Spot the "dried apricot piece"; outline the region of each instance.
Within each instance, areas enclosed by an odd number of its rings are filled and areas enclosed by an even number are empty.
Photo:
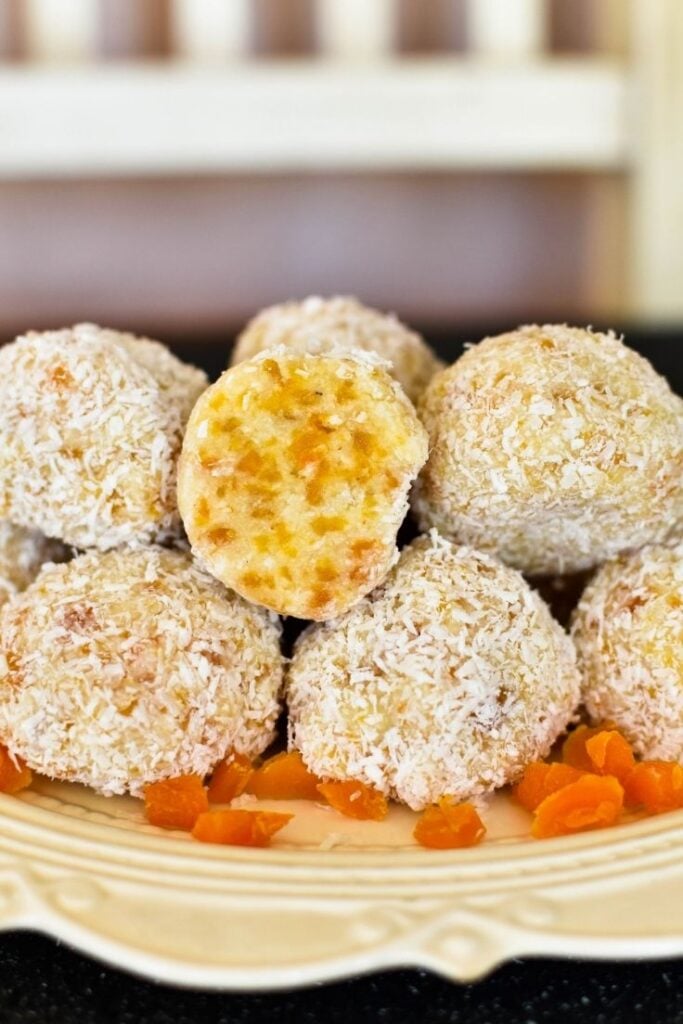
[[[599,725],[590,727],[585,725],[580,725],[570,732],[562,745],[562,761],[582,771],[589,772],[594,772],[595,768],[586,750],[586,742],[593,737],[606,730],[614,730],[614,723],[607,722]]]
[[[205,812],[199,815],[192,830],[192,836],[202,842],[218,844],[257,847],[269,846],[271,838],[291,820],[294,815],[263,811],[252,811],[241,809],[226,809]]]
[[[578,780],[565,786],[546,797],[537,808],[530,833],[536,838],[549,838],[614,825],[622,811],[624,791],[618,780],[612,776],[600,776],[592,774],[584,774]]]
[[[478,844],[484,837],[486,830],[474,806],[469,803],[454,804],[449,798],[445,797],[439,800],[438,804],[427,807],[420,817],[413,831],[414,838],[423,846],[435,849],[448,849],[469,847]]]
[[[626,803],[630,806],[643,806],[648,812],[655,814],[673,810],[683,807],[683,766],[675,762],[659,761],[643,761],[636,765],[628,776],[624,784]]]
[[[261,799],[298,799],[319,800],[317,787],[321,780],[307,769],[298,750],[276,754],[265,761],[251,776],[245,790]]]
[[[361,820],[383,820],[389,808],[386,799],[380,792],[364,783],[355,781],[344,781],[340,782],[319,783],[317,787],[318,791],[333,808],[345,816]]]
[[[635,766],[635,759],[632,748],[625,738],[616,730],[602,730],[585,741],[585,751],[593,766],[591,771],[598,774],[615,776],[622,784]]]
[[[31,771],[20,758],[12,756],[6,747],[0,745],[0,793],[12,794],[28,787],[32,781],[32,775]]]
[[[191,830],[199,815],[208,809],[208,795],[201,779],[198,775],[191,774],[154,782],[144,787],[145,815],[151,824],[166,828]]]
[[[208,789],[208,800],[215,803],[228,803],[233,799],[243,793],[254,771],[252,763],[245,755],[234,753],[227,757],[214,769]]]
[[[520,804],[532,813],[544,799],[552,793],[580,778],[582,774],[580,770],[570,765],[557,762],[549,763],[548,762],[533,762],[527,766],[521,780],[512,789],[513,795]]]

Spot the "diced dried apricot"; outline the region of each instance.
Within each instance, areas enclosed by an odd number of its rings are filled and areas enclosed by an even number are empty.
[[[622,784],[635,766],[635,758],[631,747],[625,738],[617,730],[602,730],[585,740],[585,751],[592,764],[591,771],[598,774],[615,776]]]
[[[614,730],[615,726],[610,722],[591,727],[584,725],[580,725],[569,733],[562,746],[562,761],[582,771],[589,772],[594,772],[595,768],[586,751],[586,742],[593,737],[606,730]]]
[[[318,791],[335,810],[348,817],[363,820],[381,820],[387,815],[388,807],[386,799],[380,792],[364,783],[355,781],[344,781],[340,782],[319,783],[317,787]]]
[[[5,746],[0,746],[0,792],[12,794],[28,787],[32,781],[32,775],[31,771],[20,758],[12,756]]]
[[[449,798],[441,798],[437,805],[428,806],[420,817],[413,832],[414,838],[423,846],[435,849],[448,849],[469,847],[478,844],[484,837],[486,830],[474,806],[469,803],[454,804]]]
[[[624,784],[626,804],[630,806],[643,806],[649,812],[655,814],[677,809],[683,808],[683,766],[675,762],[657,761],[643,761],[636,765],[628,776]]]
[[[319,795],[317,789],[320,779],[307,769],[299,752],[291,751],[277,754],[265,761],[251,776],[245,790],[261,799],[298,799],[319,800]]]
[[[223,810],[208,811],[199,815],[192,830],[192,835],[201,842],[219,844],[255,847],[264,847],[270,845],[271,837],[281,829],[292,819],[293,815],[274,812],[252,811],[241,809],[227,809]]]
[[[622,811],[624,790],[618,780],[612,776],[600,776],[592,774],[584,774],[578,780],[565,786],[546,797],[537,808],[531,830],[532,835],[537,838],[548,838],[614,825]]]
[[[211,802],[218,803],[228,803],[233,799],[243,793],[254,771],[252,763],[245,755],[234,753],[227,757],[214,769],[208,789],[208,797]]]
[[[144,787],[145,815],[151,824],[165,828],[192,829],[199,815],[208,810],[208,795],[199,775],[189,774],[152,783]]]
[[[531,812],[535,811],[539,804],[550,794],[580,778],[583,773],[578,769],[570,765],[557,762],[550,763],[542,762],[533,762],[526,767],[522,779],[514,786],[512,791],[513,795],[521,805]]]

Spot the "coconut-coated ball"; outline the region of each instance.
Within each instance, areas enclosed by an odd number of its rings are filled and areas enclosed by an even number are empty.
[[[108,549],[121,544],[146,543],[174,538],[181,530],[176,501],[176,466],[185,422],[195,401],[208,382],[205,373],[178,360],[159,343],[86,323],[69,329],[26,334],[0,350],[0,516],[78,547]]]
[[[464,800],[515,780],[530,761],[543,756],[570,721],[579,699],[579,679],[572,642],[520,574],[491,557],[441,538],[434,532],[404,548],[399,562],[384,584],[343,617],[307,629],[297,641],[286,684],[291,746],[300,750],[307,767],[326,779],[363,781],[417,810],[445,795]]]
[[[250,605],[199,569],[187,554],[155,548],[85,553],[66,565],[47,565],[27,590],[4,605],[0,617],[0,739],[35,770],[50,777],[86,784],[105,794],[129,792],[138,796],[146,783],[188,773],[207,774],[231,749],[252,756],[261,753],[273,738],[283,667],[279,644],[279,625],[269,613]]]
[[[472,346],[454,365],[433,377],[418,407],[430,436],[430,455],[414,493],[414,508],[421,528],[437,527],[443,534],[498,555],[505,562],[531,575],[560,575],[588,569],[623,551],[663,540],[683,516],[683,402],[646,360],[625,346],[616,336],[561,325],[527,326]]]
[[[622,556],[605,564],[588,585],[576,611],[572,631],[583,679],[583,701],[595,723],[611,720],[619,727],[638,753],[647,758],[683,761],[683,542],[675,546],[646,547],[634,554]]]

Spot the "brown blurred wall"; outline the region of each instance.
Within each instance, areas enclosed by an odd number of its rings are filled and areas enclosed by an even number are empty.
[[[598,319],[620,302],[620,248],[614,224],[603,224],[606,194],[618,192],[619,182],[578,175],[429,175],[235,177],[221,179],[6,183],[0,185],[0,331],[3,337],[25,328],[62,324],[85,318],[123,327],[188,334],[229,331],[263,305],[287,297],[350,292],[419,323],[437,325],[546,316]]]

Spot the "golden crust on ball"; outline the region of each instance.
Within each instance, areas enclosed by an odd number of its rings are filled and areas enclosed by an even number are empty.
[[[683,402],[645,360],[614,336],[560,325],[529,326],[479,343],[430,382],[418,409],[430,435],[430,458],[415,489],[414,506],[421,528],[437,527],[442,533],[500,556],[504,561],[529,574],[556,575],[585,570],[624,550],[663,540],[675,522],[683,517]]]
[[[179,507],[193,550],[212,574],[250,600],[287,615],[322,620],[344,612],[382,580],[397,557],[396,534],[407,510],[409,486],[427,457],[427,437],[407,397],[376,358],[364,352],[314,355],[293,353],[281,346],[232,368],[201,396],[190,417],[180,460],[178,490]]]
[[[683,760],[683,542],[673,547],[659,546],[647,547],[635,554],[623,556],[604,565],[585,590],[574,618],[572,632],[583,677],[583,700],[594,721],[614,720],[639,754],[647,758]]]
[[[80,782],[106,794],[129,792],[138,795],[146,783],[187,773],[207,774],[231,748],[253,757],[262,752],[273,738],[282,678],[278,623],[266,612],[248,604],[200,570],[186,554],[154,548],[85,553],[66,565],[48,565],[25,592],[6,604],[0,614],[0,739],[36,771],[62,780]]]
[[[248,323],[237,340],[231,360],[232,366],[277,345],[285,345],[290,351],[316,353],[335,351],[348,351],[355,348],[376,353],[391,364],[391,373],[413,401],[417,399],[435,372],[443,366],[419,334],[408,328],[391,314],[385,314],[364,305],[350,297],[323,298],[312,296],[300,302],[289,302],[264,309]]]
[[[68,552],[60,542],[47,538],[37,531],[27,529],[7,521],[0,521],[0,606],[13,595],[25,589],[34,579],[44,563],[52,561],[60,562],[66,560]]]
[[[487,556],[442,539],[434,531],[405,548],[398,564],[384,584],[341,619],[306,629],[297,643],[285,687],[289,710],[290,745],[300,750],[309,769],[326,778],[362,780],[418,810],[444,795],[467,799],[513,781],[530,761],[545,755],[556,738],[566,727],[579,700],[579,678],[571,642],[542,601],[517,572]]]
[[[125,543],[143,543],[171,538],[180,530],[175,491],[176,463],[185,422],[195,401],[208,382],[203,372],[176,359],[159,343],[82,323],[70,329],[27,334],[0,350],[0,515],[78,547],[107,549]]]

